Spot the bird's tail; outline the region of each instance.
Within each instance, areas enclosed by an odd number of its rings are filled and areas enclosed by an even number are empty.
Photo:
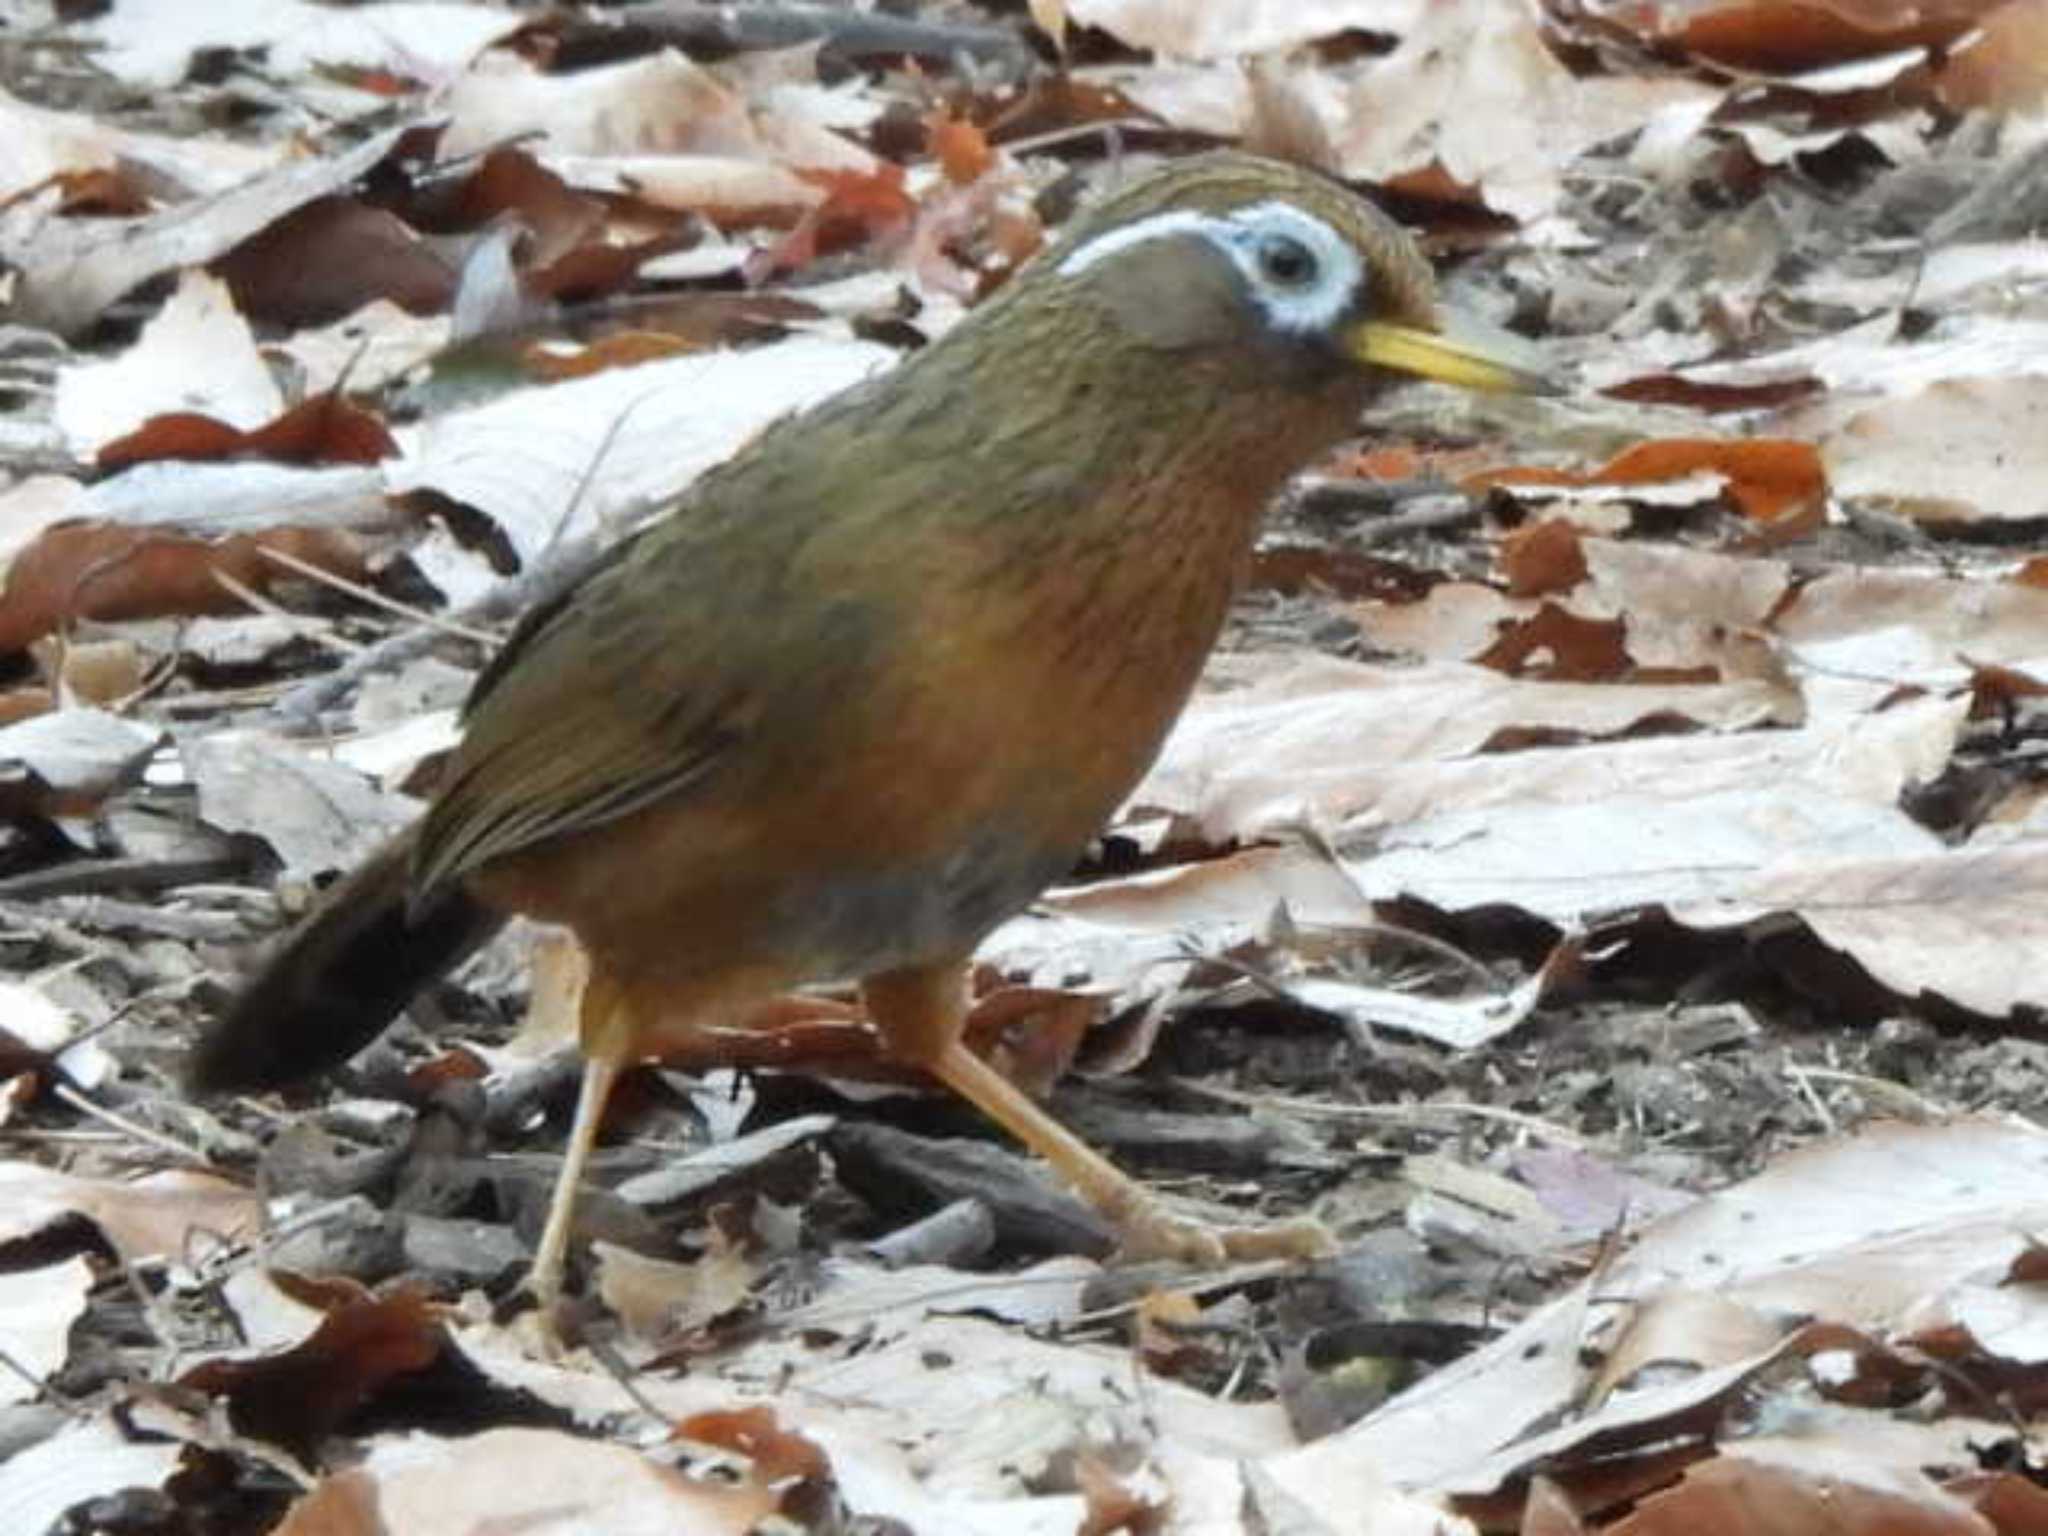
[[[457,888],[432,896],[421,908],[409,909],[412,836],[408,832],[388,843],[326,895],[317,909],[291,934],[225,1014],[207,1030],[188,1064],[188,1082],[198,1092],[247,1091],[279,1086],[341,1063],[366,1045],[400,1013],[415,993],[478,949],[502,926],[504,918]]]

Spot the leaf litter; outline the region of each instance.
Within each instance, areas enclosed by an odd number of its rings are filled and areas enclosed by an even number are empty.
[[[2048,179],[2038,3],[1286,6],[936,0],[884,11],[788,6],[531,13],[495,5],[14,8],[1,55],[5,588],[0,1024],[0,1505],[23,1530],[322,1531],[905,1529],[915,1532],[2036,1530],[2042,1526],[2039,1130],[2023,1118],[2044,1093],[2039,733],[2048,681],[2037,438]],[[1461,301],[1576,376],[1566,400],[1496,402],[1410,390],[1280,506],[1201,696],[1075,876],[988,940],[976,976],[975,1045],[1178,1204],[1318,1213],[1345,1242],[1330,1263],[1193,1272],[1105,1265],[1093,1215],[881,1057],[848,995],[778,999],[721,1054],[634,1071],[592,1175],[584,1350],[539,1357],[507,1312],[573,1095],[574,951],[521,924],[331,1082],[277,1099],[191,1103],[177,1061],[258,943],[427,793],[460,696],[508,621],[762,427],[940,335],[1124,164],[1220,138],[1357,180],[1424,238]]]

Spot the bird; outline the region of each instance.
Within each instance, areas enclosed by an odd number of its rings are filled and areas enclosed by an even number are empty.
[[[622,1069],[685,1041],[703,1047],[762,999],[826,981],[854,982],[881,1048],[958,1093],[1033,1151],[1111,1222],[1126,1254],[1187,1260],[1328,1253],[1330,1235],[1314,1220],[1222,1228],[1178,1216],[962,1043],[970,961],[981,939],[1067,873],[1155,758],[1218,637],[1264,510],[1293,474],[1357,433],[1367,404],[1404,375],[1488,391],[1549,388],[1509,346],[1452,322],[1415,240],[1350,188],[1292,165],[1225,150],[1168,162],[1100,193],[1043,251],[944,335],[883,373],[772,425],[520,621],[474,682],[453,754],[421,819],[339,882],[201,1035],[187,1075],[201,1093],[276,1088],[344,1062],[515,913],[569,928],[590,960],[578,1024],[584,1067],[569,1142],[525,1286],[546,1310],[562,1300],[576,1198],[609,1093]]]

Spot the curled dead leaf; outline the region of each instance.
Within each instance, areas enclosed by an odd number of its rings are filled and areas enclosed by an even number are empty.
[[[1474,660],[1509,675],[1578,682],[1611,681],[1627,677],[1634,668],[1627,649],[1627,627],[1624,619],[1594,619],[1575,615],[1547,601],[1534,616],[1506,625],[1494,643]]]
[[[1660,439],[1635,444],[1595,470],[1584,473],[1542,468],[1490,470],[1467,478],[1467,489],[1533,486],[1647,485],[1683,479],[1704,472],[1724,476],[1727,495],[1747,517],[1777,533],[1808,532],[1819,525],[1829,482],[1814,444],[1793,439],[1746,439]]]
[[[1566,519],[1548,518],[1523,525],[1506,535],[1495,558],[1511,596],[1531,597],[1566,591],[1587,577],[1588,568],[1578,529]]]
[[[194,461],[251,458],[298,464],[373,464],[398,452],[397,445],[378,417],[329,391],[300,403],[260,428],[247,432],[201,413],[180,412],[155,416],[133,431],[104,444],[97,455],[100,468],[111,471],[141,462],[167,460]]]
[[[676,1437],[711,1444],[748,1457],[755,1481],[766,1487],[791,1478],[821,1479],[830,1474],[830,1463],[817,1443],[781,1426],[773,1409],[762,1404],[742,1409],[703,1412],[689,1416],[675,1426]]]
[[[309,1338],[291,1350],[249,1361],[211,1360],[182,1376],[180,1385],[225,1399],[230,1423],[241,1433],[276,1444],[308,1459],[321,1439],[396,1378],[426,1369],[440,1354],[446,1341],[440,1322],[422,1292],[402,1290],[382,1299],[356,1298],[337,1305]]]
[[[17,650],[79,619],[116,620],[242,612],[247,604],[222,581],[222,577],[261,594],[298,577],[263,554],[269,549],[355,581],[366,575],[361,549],[348,533],[329,528],[289,527],[216,539],[181,532],[98,521],[77,521],[51,527],[15,558],[0,594],[0,652]]]

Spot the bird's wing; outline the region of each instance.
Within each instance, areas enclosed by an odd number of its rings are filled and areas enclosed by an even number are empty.
[[[465,709],[465,733],[441,790],[421,824],[413,868],[414,904],[497,857],[610,822],[690,787],[747,733],[754,668],[719,637],[729,615],[714,588],[700,595],[671,593],[658,568],[662,546],[676,544],[676,528],[658,525],[616,547],[572,586],[528,614],[479,678]]]

